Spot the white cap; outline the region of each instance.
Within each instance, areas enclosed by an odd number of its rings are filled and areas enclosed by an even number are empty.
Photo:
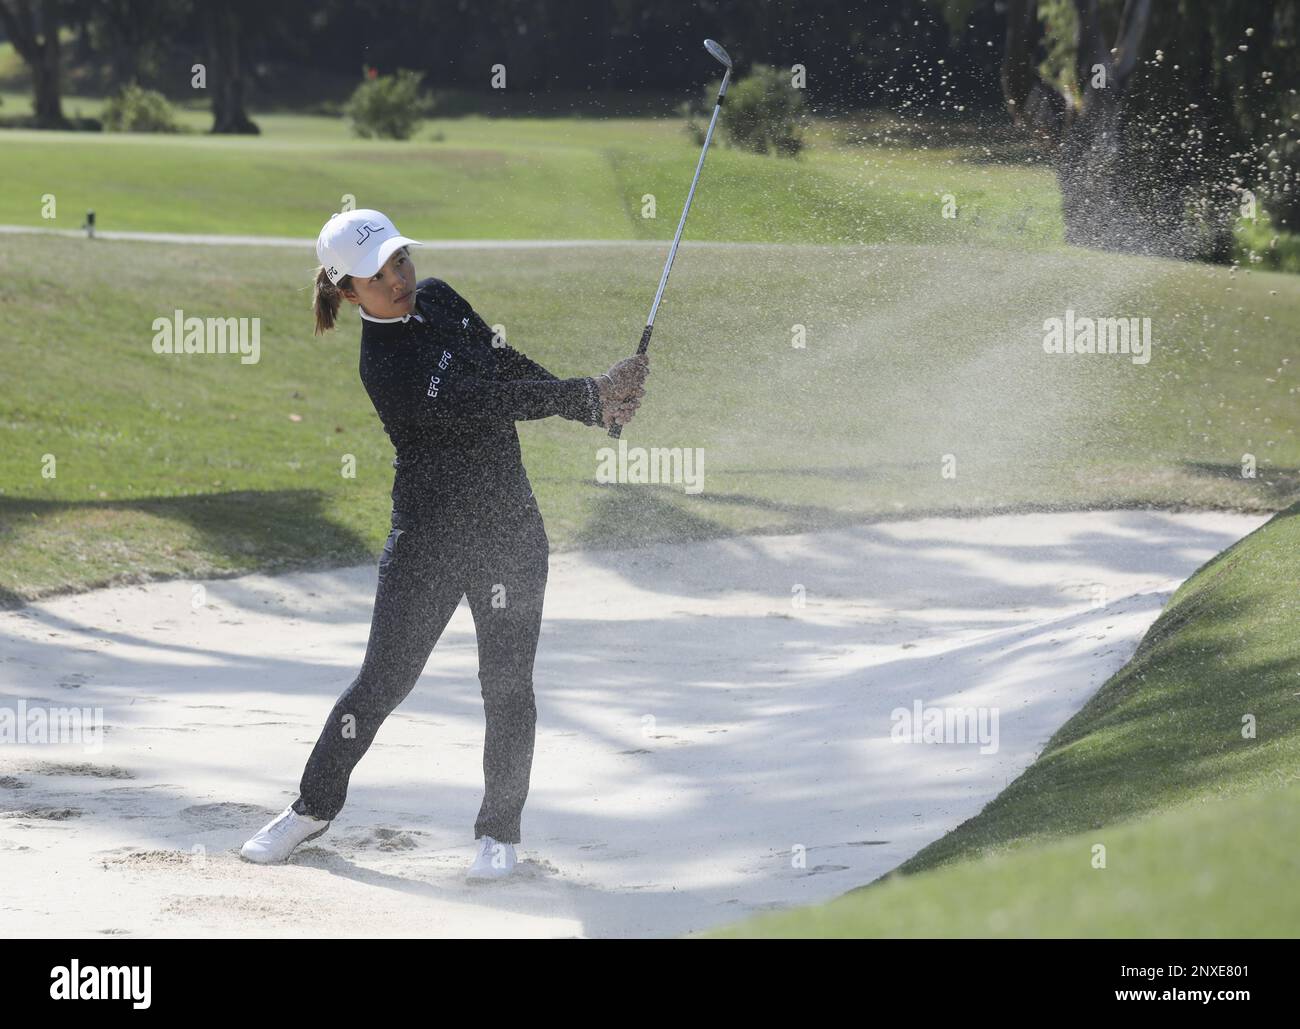
[[[370,209],[357,209],[332,215],[319,234],[316,246],[317,257],[331,281],[336,284],[345,275],[367,278],[376,274],[395,250],[405,245],[423,245],[418,241],[399,235],[391,219],[380,212]]]

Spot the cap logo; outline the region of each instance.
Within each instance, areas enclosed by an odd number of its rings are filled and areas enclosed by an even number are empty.
[[[375,232],[383,232],[383,226],[375,226],[368,223],[364,223],[358,227],[356,245],[361,246],[365,244],[371,234]]]

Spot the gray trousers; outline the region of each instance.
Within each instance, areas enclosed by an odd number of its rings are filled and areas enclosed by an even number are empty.
[[[483,763],[485,792],[474,828],[475,839],[486,834],[501,842],[520,843],[522,810],[528,793],[535,735],[536,713],[532,676],[549,562],[549,544],[535,500],[531,500],[519,511],[455,528],[445,523],[411,524],[397,515],[378,564],[378,583],[366,653],[359,673],[331,710],[303,773],[294,809],[324,819],[333,819],[344,805],[350,776],[386,718],[411,691],[462,596],[467,596],[477,635],[480,687],[486,718]]]

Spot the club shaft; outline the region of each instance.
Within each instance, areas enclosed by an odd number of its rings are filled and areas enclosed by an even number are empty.
[[[662,273],[647,322],[647,326],[653,326],[677,251],[714,130],[719,117],[730,74],[729,68],[724,76],[715,107],[706,134],[705,140],[665,266]]]
[[[636,352],[641,355],[647,352],[653,329],[654,323],[677,251],[697,185],[725,96],[731,71],[728,67],[724,75],[693,178],[668,256],[658,286],[645,328]],[[608,431],[609,437],[617,439],[621,436],[622,425],[616,423]]]

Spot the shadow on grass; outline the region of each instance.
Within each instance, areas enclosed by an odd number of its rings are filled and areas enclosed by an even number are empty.
[[[328,567],[372,558],[370,543],[361,535],[331,519],[325,512],[327,494],[314,490],[280,490],[276,491],[237,491],[187,496],[97,501],[37,500],[0,496],[0,552],[14,552],[15,529],[21,525],[36,536],[29,545],[37,550],[83,543],[89,551],[101,546],[110,569],[74,582],[60,582],[24,595],[0,584],[0,606],[10,609],[39,598],[115,584],[172,578],[196,571],[211,579],[255,572]],[[130,543],[131,535],[159,532],[155,519],[177,525],[177,555],[167,562],[157,558],[155,548],[133,548]],[[60,540],[60,534],[80,535],[78,542]],[[51,535],[48,541],[39,538],[44,533]]]
[[[462,117],[515,118],[586,119],[599,122],[614,118],[674,118],[682,99],[676,92],[644,91],[630,92],[608,91],[550,91],[534,93],[515,92],[505,99],[467,91],[444,90],[438,98],[437,117],[455,118]],[[683,143],[688,138],[682,133]]]
[[[842,145],[905,149],[951,148],[965,151],[962,159],[967,163],[1029,165],[1039,160],[1042,152],[1034,140],[1018,129],[998,110],[990,109],[962,117],[944,117],[935,112],[928,112],[916,118],[905,120],[886,110],[860,112],[828,121]]]
[[[1255,477],[1251,479],[1243,478],[1241,465],[1237,463],[1216,463],[1183,461],[1180,465],[1190,472],[1203,478],[1243,482],[1260,489],[1277,507],[1292,503],[1300,492],[1300,468],[1265,466],[1257,468]]]
[[[738,536],[735,528],[690,510],[692,504],[701,501],[711,504],[740,506],[768,512],[775,516],[773,524],[750,531],[779,534],[848,526],[879,520],[855,511],[842,511],[820,505],[785,502],[747,494],[710,492],[698,496],[684,494],[680,487],[625,484],[600,484],[602,493],[585,525],[574,537],[573,546],[579,549],[613,549],[663,543],[679,543]]]
[[[680,543],[755,535],[782,535],[937,518],[983,518],[1010,515],[1119,511],[1176,513],[1212,509],[1239,510],[1232,505],[1165,503],[1148,500],[1112,499],[1061,502],[1028,500],[1002,504],[983,502],[972,504],[914,504],[894,511],[866,511],[779,500],[750,493],[727,493],[711,490],[701,495],[685,495],[680,486],[615,483],[595,486],[602,493],[585,524],[567,545],[553,549],[607,550],[642,547],[658,543]],[[702,508],[707,504],[729,506],[772,514],[772,521],[741,530],[692,510],[693,504]],[[762,470],[763,475],[825,478],[869,482],[881,477],[874,470],[847,468]]]
[[[719,523],[689,511],[685,505],[669,497],[667,488],[658,491],[631,484],[610,484],[599,487],[602,493],[586,523],[575,535],[574,546],[579,549],[607,549],[674,541],[703,540],[728,534],[728,530]]]

